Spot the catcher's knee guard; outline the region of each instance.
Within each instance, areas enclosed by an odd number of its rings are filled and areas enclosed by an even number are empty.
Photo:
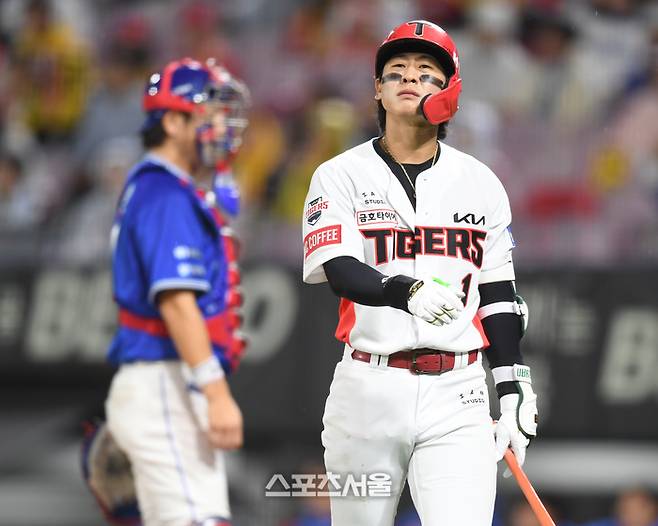
[[[109,523],[125,526],[141,526],[142,522],[136,496],[135,486],[130,461],[123,451],[117,445],[104,422],[86,424],[85,435],[83,440],[81,464],[85,482],[96,499],[105,517]]]

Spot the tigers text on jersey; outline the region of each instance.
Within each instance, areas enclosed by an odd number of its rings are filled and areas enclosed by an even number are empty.
[[[495,174],[479,161],[445,144],[440,143],[441,153],[435,165],[419,174],[416,180],[416,211],[398,180],[375,150],[371,140],[345,152],[322,164],[313,176],[305,203],[303,222],[304,264],[304,282],[319,283],[326,281],[322,264],[338,256],[351,256],[389,276],[401,274],[421,279],[437,277],[466,293],[465,308],[457,320],[446,326],[434,326],[401,310],[390,307],[368,306],[341,299],[336,337],[354,348],[371,353],[384,354],[415,348],[430,348],[460,352],[486,347],[488,343],[477,314],[479,299],[478,285],[489,282],[513,280],[511,213],[506,192]]]
[[[237,333],[239,321],[232,311],[233,286],[237,284],[231,269],[232,249],[221,229],[221,220],[196,189],[190,176],[158,157],[149,154],[144,160],[137,164],[129,176],[120,198],[113,229],[113,287],[115,299],[119,306],[119,327],[108,354],[109,361],[116,364],[133,362],[177,359],[178,355],[156,305],[156,294],[166,290],[189,290],[197,292],[197,303],[204,317],[214,352],[220,360],[225,371],[230,373],[236,365],[242,350],[242,344]]]

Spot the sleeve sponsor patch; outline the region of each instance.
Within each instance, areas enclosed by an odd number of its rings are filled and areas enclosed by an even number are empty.
[[[375,224],[397,224],[397,213],[391,209],[372,209],[368,210],[361,210],[356,212],[356,217],[357,225],[359,226]]]
[[[206,273],[206,270],[204,266],[199,264],[183,263],[179,263],[177,266],[177,271],[179,276],[187,278],[188,277],[205,277]]]
[[[307,257],[316,250],[324,246],[341,243],[341,225],[332,225],[317,230],[310,233],[304,238],[304,250],[305,258]]]
[[[328,208],[329,202],[324,200],[322,196],[317,198],[310,201],[307,206],[306,213],[306,220],[309,225],[312,226],[316,224],[322,215],[322,211]]]
[[[183,245],[177,245],[173,250],[173,254],[175,258],[180,260],[191,259],[201,259],[202,255],[200,250],[194,247]]]

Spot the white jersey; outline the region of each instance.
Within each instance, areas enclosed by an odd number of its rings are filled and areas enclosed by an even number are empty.
[[[500,181],[490,169],[472,157],[441,142],[441,154],[435,165],[419,174],[416,180],[416,211],[399,181],[376,151],[372,139],[331,159],[319,166],[313,176],[305,203],[303,222],[304,261],[303,278],[308,284],[327,281],[322,264],[336,257],[351,256],[388,276],[402,274],[420,279],[436,277],[464,291],[466,295],[465,308],[458,319],[446,326],[435,326],[402,310],[390,307],[368,306],[341,299],[336,337],[355,349],[385,355],[402,350],[428,348],[460,352],[486,347],[488,342],[477,314],[480,300],[478,285],[490,282],[514,280],[512,257],[511,212],[508,198]]]

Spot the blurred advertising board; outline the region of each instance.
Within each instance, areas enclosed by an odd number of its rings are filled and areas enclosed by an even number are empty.
[[[658,269],[593,270],[576,269],[520,272],[516,286],[530,306],[530,325],[522,344],[526,360],[532,367],[535,388],[539,395],[542,436],[565,438],[658,439],[658,313]],[[250,347],[238,374],[231,381],[245,412],[248,427],[255,433],[284,436],[288,433],[317,433],[321,428],[321,417],[335,363],[343,356],[340,344],[333,339],[338,303],[327,286],[306,286],[301,283],[300,272],[277,265],[246,265],[243,283],[246,298],[244,312]],[[112,370],[104,364],[104,354],[116,324],[116,309],[111,299],[111,283],[108,269],[36,269],[18,268],[3,272],[0,278],[0,378],[5,385],[12,383],[16,371],[47,375],[51,384],[59,382],[63,388],[75,390],[77,385],[88,385],[96,377],[108,380]],[[106,382],[99,382],[99,389],[106,389]]]

